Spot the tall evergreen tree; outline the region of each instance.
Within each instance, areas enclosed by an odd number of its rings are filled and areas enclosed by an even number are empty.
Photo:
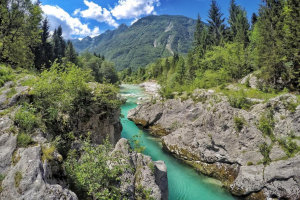
[[[253,31],[254,26],[258,19],[258,17],[256,13],[253,13],[251,19],[251,28]]]
[[[286,56],[287,61],[286,65],[288,78],[287,78],[290,84],[290,89],[296,90],[300,88],[300,1],[296,0],[286,0],[285,2],[283,16],[284,14],[283,29],[284,33],[283,46],[284,52],[283,52]]]
[[[264,79],[271,83],[273,87],[282,87],[282,76],[286,70],[284,66],[284,58],[282,44],[280,44],[283,39],[282,23],[283,21],[283,7],[284,3],[283,0],[264,0],[264,4],[261,7],[259,13],[258,29],[260,37],[260,41],[258,41],[258,46],[259,62],[261,66]]]
[[[241,6],[236,5],[235,0],[231,0],[230,9],[229,8],[230,14],[229,19],[228,21],[230,25],[230,39],[237,42],[242,43],[246,46],[249,42],[248,32],[250,28],[250,26],[247,18],[246,11],[240,7]]]
[[[212,0],[209,12],[209,21],[208,19],[209,27],[209,34],[214,45],[219,45],[223,42],[225,34],[225,26],[224,21],[226,20],[222,17],[223,15],[220,10],[215,0]]]
[[[50,42],[49,41],[50,36],[49,29],[49,23],[47,18],[45,18],[42,23],[42,25],[41,30],[42,28],[41,37],[41,44],[36,48],[35,53],[35,65],[37,69],[41,69],[41,67],[43,67],[50,68],[51,64],[51,61],[53,61],[53,57],[52,46]]]
[[[78,63],[78,59],[77,54],[75,50],[71,41],[69,40],[68,39],[67,46],[65,52],[65,56],[67,60],[68,61],[73,63],[77,65]]]
[[[66,45],[62,36],[62,28],[60,25],[58,28],[54,30],[53,39],[53,45],[54,59],[58,59],[58,62],[62,62],[62,59],[65,55],[65,51]]]

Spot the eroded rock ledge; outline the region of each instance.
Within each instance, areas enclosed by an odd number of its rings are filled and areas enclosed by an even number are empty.
[[[248,111],[232,107],[227,97],[218,94],[211,90],[197,90],[193,95],[193,100],[189,99],[184,101],[177,99],[168,100],[164,102],[150,103],[145,103],[130,111],[128,115],[129,119],[149,130],[153,135],[161,137],[163,148],[204,174],[214,177],[222,181],[225,187],[234,195],[249,199],[283,198],[296,200],[300,198],[300,156],[299,151],[289,152],[288,145],[300,145],[300,106],[293,108],[297,100],[296,96],[288,94],[276,97],[264,103],[258,103],[252,106]],[[268,128],[269,124],[271,128],[269,133],[263,130]],[[268,118],[271,112],[271,119]]]

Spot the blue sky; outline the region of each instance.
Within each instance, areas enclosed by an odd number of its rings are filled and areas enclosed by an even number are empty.
[[[114,29],[123,23],[130,25],[142,17],[149,15],[161,15],[165,14],[174,15],[182,15],[196,19],[198,12],[204,22],[207,20],[207,14],[210,7],[210,0],[41,0],[44,13],[49,19],[52,30],[59,25],[62,25],[65,38],[82,38],[86,36],[91,36],[93,37],[102,33],[109,29]],[[247,10],[249,21],[253,12],[258,12],[259,5],[262,0],[236,0],[237,3]],[[217,2],[225,16],[227,19],[230,0],[217,0]]]

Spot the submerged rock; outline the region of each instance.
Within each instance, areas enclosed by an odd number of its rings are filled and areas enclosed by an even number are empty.
[[[292,107],[296,102],[296,97],[290,94],[284,95],[271,99],[265,103],[258,103],[250,108],[248,111],[232,107],[226,97],[215,93],[214,91],[196,90],[191,99],[183,101],[179,99],[173,99],[162,102],[158,102],[154,104],[150,102],[140,105],[129,112],[128,118],[147,129],[155,136],[160,136],[163,144],[163,148],[170,152],[202,173],[216,178],[222,181],[225,187],[235,195],[252,199],[280,198],[295,199],[300,199],[300,164],[299,162],[300,156],[299,152],[288,156],[283,141],[297,141],[300,135],[300,105],[296,108]],[[269,136],[262,132],[259,126],[262,116],[267,116],[271,113],[274,124],[270,124],[274,132]],[[267,149],[262,149],[262,145],[267,145]],[[266,165],[262,164],[267,161]]]

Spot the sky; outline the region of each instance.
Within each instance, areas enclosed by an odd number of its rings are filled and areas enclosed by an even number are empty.
[[[63,35],[66,39],[77,38],[83,38],[87,36],[95,37],[108,30],[116,29],[119,25],[124,23],[129,26],[139,19],[149,15],[162,15],[166,14],[171,15],[183,15],[195,19],[199,13],[203,21],[206,22],[211,0],[41,0],[41,6],[45,16],[47,16],[50,23],[50,28],[52,32],[57,26],[61,25],[63,29]],[[258,12],[259,6],[262,0],[236,0],[237,4],[242,6],[247,12],[249,21],[253,12]],[[216,0],[226,20],[228,17],[228,13],[230,0]]]

